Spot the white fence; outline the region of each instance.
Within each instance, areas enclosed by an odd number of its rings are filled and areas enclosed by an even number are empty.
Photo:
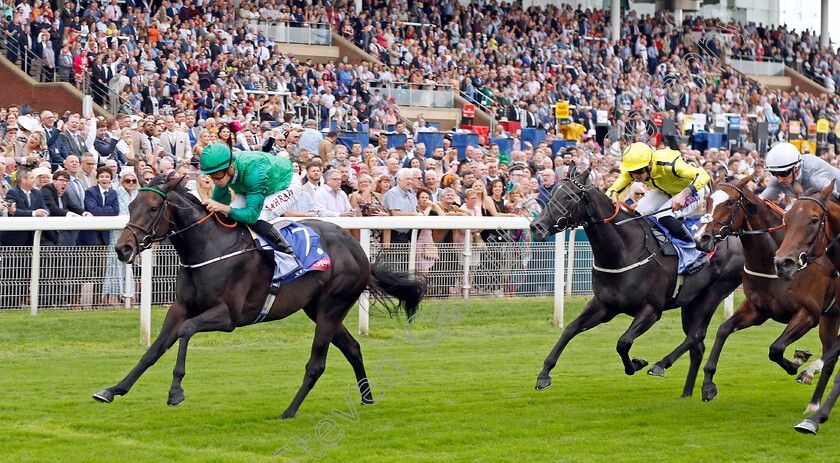
[[[366,217],[361,218],[321,218],[346,228],[359,230],[362,246],[369,258],[384,257],[405,270],[425,272],[429,283],[430,297],[519,296],[553,296],[555,325],[562,328],[564,317],[564,295],[592,295],[591,279],[592,255],[588,242],[575,240],[581,229],[569,231],[568,247],[565,233],[558,234],[554,242],[540,243],[514,242],[495,245],[473,242],[473,230],[525,230],[531,223],[524,218],[463,217]],[[127,216],[108,217],[65,218],[61,217],[34,218],[14,217],[0,220],[0,231],[35,231],[35,245],[31,247],[0,247],[0,271],[5,272],[0,287],[0,308],[21,308],[29,305],[31,315],[36,315],[41,304],[51,308],[74,309],[114,306],[105,296],[123,297],[125,307],[136,306],[136,293],[140,293],[141,342],[148,345],[150,341],[151,306],[171,303],[174,298],[175,280],[179,266],[177,254],[171,246],[155,246],[141,254],[139,270],[118,262],[112,248],[104,246],[70,247],[40,246],[40,235],[47,230],[121,230],[129,220]],[[437,256],[430,256],[417,246],[418,230],[464,230],[464,243],[435,246]],[[411,243],[398,245],[371,244],[371,230],[394,229],[412,229]],[[367,335],[369,326],[367,293],[359,301],[359,332]],[[726,300],[726,316],[732,313],[732,296]]]

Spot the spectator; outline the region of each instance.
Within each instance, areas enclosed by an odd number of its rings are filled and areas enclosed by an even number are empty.
[[[304,123],[304,129],[299,142],[300,147],[307,149],[309,153],[314,153],[318,152],[320,155],[319,146],[324,137],[317,129],[317,125],[315,119],[307,119]]]
[[[105,280],[103,285],[104,305],[118,306],[122,296],[127,295],[133,297],[134,291],[133,284],[126,290],[125,284],[126,280],[126,268],[118,259],[113,247],[109,245],[106,266]],[[119,211],[119,215],[129,215],[129,204],[138,195],[138,178],[133,168],[125,167],[119,172],[119,185],[116,190]],[[116,243],[123,230],[110,230],[110,243]],[[133,282],[133,275],[129,274],[128,280]]]
[[[22,167],[16,172],[17,185],[7,192],[5,197],[7,202],[13,201],[16,207],[13,215],[17,217],[45,217],[49,216],[48,208],[44,202],[42,194],[39,190],[34,188],[35,184],[35,178],[32,170],[26,167]],[[32,246],[34,237],[34,231],[8,231],[6,232],[0,232],[0,243],[7,246]]]
[[[111,186],[113,175],[108,167],[101,167],[96,170],[96,184],[85,191],[84,204],[85,210],[96,216],[115,216],[119,214],[119,206],[117,193]],[[79,232],[78,241],[78,245],[106,245],[110,244],[110,239],[109,232],[105,230],[94,231],[84,230]]]
[[[53,182],[44,186],[41,190],[45,204],[50,216],[63,217],[90,216],[91,214],[83,209],[80,204],[74,201],[71,195],[69,186],[71,178],[70,173],[64,170],[58,170],[53,175]],[[74,246],[79,232],[72,230],[68,231],[59,231],[51,239],[54,244],[65,246]]]
[[[383,199],[386,207],[392,216],[418,216],[422,214],[417,211],[417,200],[412,187],[414,183],[411,170],[405,168],[398,170],[397,177],[397,187],[390,190],[384,194]],[[397,229],[392,231],[391,238],[391,243],[410,243],[410,230],[402,229]]]
[[[320,215],[326,217],[350,217],[356,215],[356,211],[351,206],[345,192],[341,190],[341,173],[334,169],[330,169],[324,174],[325,184],[317,190],[313,196],[313,200],[318,208]]]
[[[334,152],[336,148],[337,132],[335,131],[330,131],[324,139],[319,142],[317,151],[318,155],[325,162],[329,162],[331,159],[333,155],[329,154]]]

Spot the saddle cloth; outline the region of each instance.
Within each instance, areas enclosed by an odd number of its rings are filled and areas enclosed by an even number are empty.
[[[697,249],[694,242],[685,242],[674,237],[653,217],[648,218],[655,224],[654,231],[654,235],[661,244],[668,239],[672,244],[678,258],[678,274],[685,274],[689,275],[697,272],[702,269],[708,261],[707,259],[700,260],[707,254]],[[686,227],[692,235],[696,232],[700,225],[700,217],[686,217],[683,222]],[[663,252],[666,255],[674,255],[673,253]],[[667,244],[663,251],[668,251]]]
[[[279,229],[283,236],[290,245],[301,262],[302,268],[296,271],[297,265],[292,256],[275,250],[262,236],[257,236],[262,249],[273,251],[273,255],[275,262],[275,270],[272,281],[278,281],[283,284],[293,281],[302,275],[311,271],[323,271],[330,267],[331,263],[330,258],[321,246],[320,237],[315,231],[308,226],[286,220],[282,220],[273,223],[275,229]]]

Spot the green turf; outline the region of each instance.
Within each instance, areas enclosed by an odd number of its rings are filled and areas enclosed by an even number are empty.
[[[774,322],[733,334],[723,354],[716,379],[721,395],[710,404],[700,401],[700,377],[692,399],[678,400],[688,365],[687,355],[659,379],[642,373],[627,378],[615,351],[615,343],[630,321],[625,315],[572,341],[553,372],[554,385],[546,391],[534,391],[535,378],[561,331],[551,325],[552,300],[473,300],[471,310],[461,307],[463,318],[441,334],[436,345],[423,351],[415,348],[404,338],[404,319],[371,318],[371,336],[360,340],[369,372],[385,357],[394,357],[405,371],[404,377],[388,366],[383,370],[394,381],[375,406],[361,407],[352,399],[359,421],[354,423],[330,413],[333,408],[349,412],[345,396],[354,397],[354,374],[337,349],[331,349],[327,369],[294,420],[277,420],[301,385],[314,325],[300,313],[284,321],[244,328],[231,333],[200,333],[191,340],[184,383],[186,402],[175,409],[165,405],[176,351],[170,351],[138,381],[132,392],[108,405],[93,401],[90,394],[116,383],[134,366],[145,349],[138,343],[138,311],[132,310],[73,312],[44,311],[34,318],[23,312],[0,312],[0,460],[14,462],[217,461],[268,462],[284,444],[292,449],[276,461],[316,461],[296,447],[295,438],[311,437],[310,444],[322,461],[350,462],[583,461],[836,461],[840,453],[840,423],[827,422],[816,437],[800,435],[793,430],[814,389],[798,384],[767,358],[769,345],[783,330]],[[670,312],[633,346],[632,354],[655,362],[682,341],[678,312]],[[340,427],[325,437],[342,440],[326,448],[314,440],[316,426],[332,417]],[[426,318],[413,332],[418,343],[429,343],[435,334]],[[582,309],[585,299],[567,300],[567,323]],[[820,352],[815,330],[795,345]],[[707,339],[707,353],[723,315],[719,310]],[[165,311],[153,311],[153,331],[159,329]],[[357,311],[352,310],[349,325],[355,334]]]

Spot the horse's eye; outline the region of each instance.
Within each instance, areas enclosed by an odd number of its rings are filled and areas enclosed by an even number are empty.
[[[813,224],[817,224],[819,222],[819,218],[818,217],[814,217],[812,218],[810,223]]]
[[[731,207],[735,205],[735,199],[731,198],[727,200],[726,203],[727,206]]]
[[[151,206],[149,210],[150,213],[155,212],[159,209],[158,208],[157,206]]]

